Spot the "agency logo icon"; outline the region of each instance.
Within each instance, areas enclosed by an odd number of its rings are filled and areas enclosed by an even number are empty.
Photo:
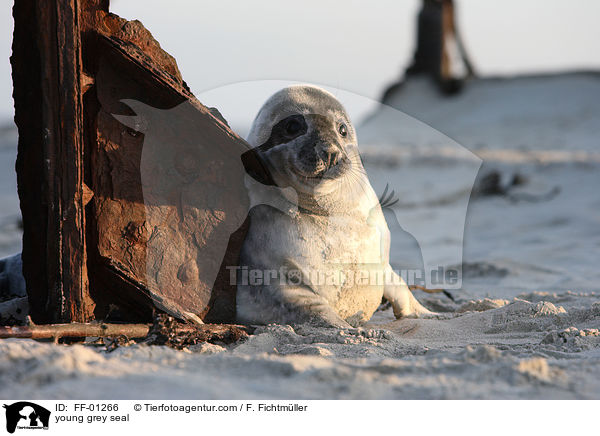
[[[30,402],[22,401],[8,405],[4,404],[6,419],[6,428],[9,433],[14,433],[16,429],[48,429],[51,412],[45,408],[37,404]]]

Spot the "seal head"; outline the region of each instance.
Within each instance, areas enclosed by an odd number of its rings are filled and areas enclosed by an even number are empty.
[[[341,181],[354,168],[361,166],[355,131],[345,110],[333,95],[318,87],[306,85],[296,85],[283,89],[272,96],[259,111],[248,137],[248,142],[255,147],[254,151],[265,164],[272,176],[274,184],[281,188],[292,187],[300,194],[317,196],[324,195],[338,188]],[[259,182],[267,184],[263,178],[257,178]]]

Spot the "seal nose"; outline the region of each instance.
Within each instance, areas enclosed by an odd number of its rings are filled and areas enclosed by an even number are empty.
[[[335,165],[338,163],[340,155],[340,153],[338,150],[334,150],[332,151],[327,153],[328,161],[328,167],[330,167]]]
[[[337,164],[340,158],[340,150],[332,144],[322,146],[320,156],[328,168],[333,166]]]

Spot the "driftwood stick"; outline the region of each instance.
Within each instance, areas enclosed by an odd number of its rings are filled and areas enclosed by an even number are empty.
[[[72,323],[68,324],[56,324],[25,326],[0,326],[0,338],[21,338],[44,339],[52,338],[57,339],[63,337],[114,337],[123,335],[132,338],[141,338],[147,336],[150,329],[150,324],[101,324]]]
[[[418,290],[420,290],[427,293],[441,293],[445,291],[444,289],[436,289],[438,288],[432,289],[426,288],[422,286],[418,285],[410,285],[408,286],[411,291]]]
[[[420,290],[427,293],[433,294],[438,293],[442,293],[447,296],[447,297],[453,301],[455,301],[454,297],[446,290],[444,289],[429,289],[422,286],[416,285],[409,285],[409,289],[412,291],[416,290]]]
[[[100,323],[96,324],[80,323],[70,323],[68,324],[56,324],[25,326],[0,326],[0,339],[9,338],[54,339],[56,340],[63,337],[72,337],[76,338],[91,337],[112,337],[125,336],[129,338],[145,338],[151,330],[152,324],[108,324]],[[205,324],[203,325],[177,325],[173,330],[173,334],[223,334],[232,330],[241,330],[247,332],[249,328],[245,326],[222,324]]]

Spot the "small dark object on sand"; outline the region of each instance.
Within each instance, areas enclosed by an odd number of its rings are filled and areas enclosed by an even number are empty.
[[[560,187],[556,186],[552,188],[549,192],[542,194],[531,194],[523,192],[512,192],[513,188],[518,186],[522,186],[528,183],[528,178],[520,173],[514,173],[509,183],[505,185],[502,184],[502,178],[499,171],[493,170],[482,176],[480,180],[474,186],[472,192],[472,197],[502,196],[512,203],[523,201],[535,203],[538,202],[550,201],[561,192]]]
[[[505,195],[509,189],[501,185],[501,174],[497,171],[494,170],[484,175],[473,188],[473,196],[481,197],[486,196]]]

